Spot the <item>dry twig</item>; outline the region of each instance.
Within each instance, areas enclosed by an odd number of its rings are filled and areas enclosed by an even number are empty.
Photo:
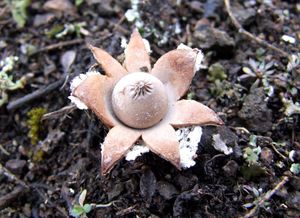
[[[42,121],[44,120],[51,119],[55,119],[59,117],[63,114],[67,114],[71,112],[76,109],[76,106],[74,105],[70,105],[63,107],[58,110],[51,112],[48,113],[43,115],[42,120]]]
[[[12,191],[7,194],[0,197],[0,210],[1,210],[7,207],[14,202],[21,196],[28,191],[28,189],[22,186],[19,186],[15,187],[13,191]]]
[[[287,57],[289,56],[289,54],[281,49],[276,47],[273,45],[257,37],[251,33],[245,30],[235,17],[232,12],[231,9],[230,0],[224,0],[226,10],[233,24],[238,30],[238,32],[247,37],[248,39],[253,40],[259,44],[278,53],[282,56]]]
[[[50,45],[49,45],[37,50],[37,51],[31,54],[31,55],[35,55],[42,52],[45,52],[61,48],[67,46],[78,44],[82,43],[83,42],[85,41],[82,39],[75,39],[73,40],[65,41]]]
[[[248,212],[244,217],[245,218],[249,218],[255,216],[255,215],[258,211],[260,207],[261,208],[266,201],[267,201],[279,190],[289,181],[289,177],[288,176],[284,176],[282,180],[271,190],[266,193],[259,201],[255,206],[255,207]]]
[[[287,160],[289,158],[287,157],[280,152],[278,150],[274,145],[275,144],[271,143],[270,144],[273,149],[283,160]]]
[[[23,106],[23,105],[28,103],[38,98],[42,97],[56,89],[64,83],[65,79],[65,77],[64,77],[56,81],[45,87],[42,87],[35,91],[20,98],[14,101],[10,102],[7,106],[7,110],[10,111],[14,110]]]

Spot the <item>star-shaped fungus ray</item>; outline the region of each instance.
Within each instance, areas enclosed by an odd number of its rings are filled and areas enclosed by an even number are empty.
[[[144,42],[143,39],[139,33],[137,29],[135,29],[132,34],[129,42],[125,50],[125,56],[124,65],[128,72],[150,72],[151,68],[150,59],[150,57],[148,53]]]
[[[124,69],[120,63],[109,54],[105,51],[101,49],[88,44],[88,46],[92,52],[96,60],[101,66],[105,72],[105,74],[109,77],[113,77],[114,79],[118,79],[127,74],[128,72]]]
[[[169,123],[174,127],[179,128],[194,125],[222,125],[224,124],[222,120],[218,117],[214,111],[208,107],[200,103],[193,100],[180,100],[176,102],[175,103],[173,107]]]
[[[101,155],[102,153],[101,164],[101,173],[105,175],[109,172],[116,163],[118,161],[122,158],[139,138],[141,135],[141,131],[129,128],[121,125],[117,125],[111,129],[105,139],[103,145],[102,143],[102,148]]]
[[[146,146],[154,153],[168,161],[172,163],[176,168],[180,169],[180,158],[179,143],[176,136],[176,133],[173,127],[167,124],[163,123],[156,126],[143,132],[142,137],[143,140]]]
[[[151,72],[151,74],[155,76],[161,80],[167,87],[171,89],[174,96],[175,100],[177,100],[185,94],[189,87],[193,77],[195,73],[195,65],[197,56],[197,52],[192,49],[177,49],[169,52],[165,54],[161,57],[158,60],[155,64]]]
[[[110,78],[101,74],[97,73],[98,74],[93,74],[89,76],[77,87],[73,91],[72,95],[78,98],[92,110],[98,117],[103,123],[109,127],[115,126],[118,122],[114,116],[111,112],[110,94],[112,93],[113,85],[114,81]]]
[[[160,156],[173,164],[176,168],[180,169],[180,152],[179,143],[174,128],[185,127],[191,125],[221,125],[223,123],[213,110],[202,104],[195,101],[187,100],[179,100],[187,91],[197,68],[203,57],[201,51],[184,46],[179,49],[168,52],[159,59],[151,71],[150,58],[141,36],[136,29],[132,35],[128,45],[125,51],[125,61],[123,66],[106,52],[99,48],[89,45],[90,48],[95,58],[105,71],[107,75],[95,74],[86,74],[86,78],[76,85],[72,85],[72,97],[76,98],[93,111],[105,125],[111,128],[102,145],[102,150],[101,171],[104,175],[110,172],[113,167],[135,144],[140,139],[154,153]]]

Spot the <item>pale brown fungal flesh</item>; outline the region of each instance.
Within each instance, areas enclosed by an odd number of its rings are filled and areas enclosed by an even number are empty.
[[[124,66],[127,70],[127,71],[131,73],[134,72],[142,72],[140,71],[146,72],[150,72],[151,69],[150,58],[142,38],[138,31],[139,30],[134,30],[131,36],[131,38],[125,50],[125,57]]]
[[[112,93],[112,89],[113,81],[112,79],[100,74],[91,75],[84,81],[73,91],[72,95],[78,98],[83,102],[101,119],[103,123],[109,127],[112,127],[116,125],[117,121],[114,117],[112,113],[110,112],[111,108],[110,99],[109,93]]]
[[[171,125],[178,128],[180,127],[184,127],[194,125],[221,125],[225,124],[223,122],[212,109],[200,103],[193,100],[180,100],[175,103],[171,116],[171,120],[169,121]]]
[[[102,174],[104,174],[108,173],[117,161],[120,160],[133,145],[136,141],[141,136],[141,132],[137,130],[131,129],[124,126],[119,125],[114,127],[110,130],[103,143],[102,148],[101,168]]]
[[[93,46],[89,44],[90,45],[88,45],[94,56],[94,57],[104,70],[107,76],[116,79],[118,79],[123,76],[127,74],[128,72],[123,68],[121,64],[105,51],[99,48]]]
[[[151,72],[151,74],[155,76],[160,79],[163,83],[171,89],[174,94],[174,100],[177,100],[185,94],[189,87],[193,77],[195,73],[195,67],[197,52],[191,49],[190,50],[184,49],[178,49],[169,52],[164,55],[160,58],[158,60],[155,64]]]
[[[165,115],[168,109],[168,101],[167,94],[165,88],[161,82],[156,78],[150,74],[142,73],[131,73],[120,80],[116,85],[113,91],[112,96],[112,102],[113,110],[117,118],[124,124],[133,128],[142,129],[150,127],[158,123]]]
[[[180,160],[179,143],[177,139],[175,130],[174,129],[171,125],[167,124],[162,124],[157,128],[152,128],[148,130],[142,134],[142,138],[146,145],[153,152],[170,162],[177,168],[180,169]]]

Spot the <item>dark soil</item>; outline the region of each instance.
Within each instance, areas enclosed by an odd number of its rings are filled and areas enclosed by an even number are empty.
[[[87,189],[86,203],[104,204],[114,202],[111,206],[94,209],[86,215],[92,217],[241,217],[245,216],[274,217],[300,217],[300,178],[289,168],[300,161],[300,122],[299,111],[287,114],[285,100],[299,102],[300,82],[299,65],[288,71],[286,67],[290,59],[274,51],[264,47],[241,34],[233,26],[222,0],[180,1],[166,0],[162,1],[152,0],[140,1],[139,12],[144,25],[140,28],[143,35],[151,44],[153,63],[162,55],[183,43],[202,49],[206,56],[206,69],[199,70],[193,81],[189,96],[215,110],[225,122],[224,127],[203,127],[203,134],[197,154],[196,165],[187,170],[178,171],[171,164],[151,153],[144,155],[133,162],[120,161],[107,177],[100,176],[100,146],[109,130],[89,111],[81,111],[70,107],[62,111],[61,108],[71,105],[68,99],[71,78],[87,71],[95,62],[85,43],[89,42],[107,51],[121,61],[123,50],[120,45],[121,37],[128,39],[135,25],[124,18],[125,12],[132,7],[130,1],[98,0],[85,0],[79,7],[75,7],[75,1],[71,1],[73,6],[58,13],[59,9],[51,10],[42,7],[45,2],[33,0],[28,9],[28,18],[24,28],[17,27],[5,2],[0,2],[0,60],[11,55],[20,57],[12,72],[15,81],[27,75],[27,82],[24,88],[8,92],[8,102],[0,108],[0,173],[0,217],[66,217],[78,201],[78,197],[82,190]],[[293,0],[263,1],[248,0],[244,1],[232,1],[232,12],[247,31],[292,55],[299,53],[300,45],[300,4]],[[45,108],[47,112],[60,111],[43,119],[37,143],[33,143],[29,137],[28,112],[37,107]],[[60,38],[46,36],[46,32],[59,25],[80,23],[85,22],[84,29],[89,30],[89,35],[70,33]],[[275,72],[269,76],[264,76],[264,70],[257,70],[254,76],[243,78],[243,67],[251,68],[249,64],[250,58],[258,62],[275,63],[270,67]],[[39,89],[44,90],[46,86],[55,83],[54,89],[15,107],[13,102]],[[234,149],[228,156],[212,147],[214,134],[219,134],[226,145]],[[69,70],[61,62],[62,55],[71,50],[77,55]],[[25,44],[32,45],[37,49],[32,55],[21,50]],[[258,147],[262,150],[255,156],[245,157],[247,147],[249,153]],[[283,40],[282,35],[292,36],[296,40],[293,44]],[[221,73],[216,73],[211,66],[217,63],[221,66]],[[65,79],[65,71],[70,72],[66,85],[62,86]],[[269,87],[273,88],[273,93],[268,95]],[[55,44],[67,41],[59,47]],[[273,188],[275,192],[268,196]]]

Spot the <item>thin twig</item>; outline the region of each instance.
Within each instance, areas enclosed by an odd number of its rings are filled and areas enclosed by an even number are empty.
[[[139,205],[134,205],[132,206],[131,206],[127,208],[121,210],[116,213],[116,215],[122,217],[120,216],[124,216],[135,211],[136,211],[136,207]]]
[[[73,105],[69,105],[52,112],[50,112],[44,115],[43,116],[41,120],[54,119],[61,116],[63,114],[67,114],[71,112],[75,109],[76,109],[76,106],[72,104]]]
[[[7,106],[7,110],[10,111],[14,110],[23,106],[23,105],[28,103],[38,98],[42,97],[56,89],[64,83],[65,79],[65,76],[57,81],[52,83],[49,85],[45,87],[40,88],[37,90],[18,99],[9,103]]]
[[[120,28],[121,25],[125,19],[126,18],[124,14],[115,25],[114,23],[114,25],[113,32],[119,28]]]
[[[259,44],[272,50],[277,52],[282,56],[288,57],[289,55],[288,53],[279,48],[278,48],[271,44],[257,37],[251,33],[245,30],[235,17],[232,12],[231,9],[230,0],[224,0],[226,10],[233,24],[238,30],[238,32],[245,36],[251,40],[253,40]]]
[[[4,145],[0,144],[0,149],[5,155],[9,156],[11,154],[2,146]]]
[[[72,45],[79,44],[85,41],[82,39],[75,39],[73,40],[65,41],[50,45],[44,47],[40,49],[39,49],[30,55],[35,55],[39,53],[53,50],[58,49],[63,47]]]
[[[17,177],[12,173],[4,166],[1,163],[0,165],[0,175],[2,174],[9,178],[10,180],[14,180],[15,181],[20,185],[24,187],[29,189],[29,186],[27,184]]]
[[[14,190],[0,197],[0,210],[1,210],[9,206],[14,202],[16,202],[18,198],[28,191],[28,189],[24,187],[19,185],[20,186],[15,187]]]
[[[274,145],[275,144],[271,143],[270,144],[273,149],[282,159],[286,160],[289,158],[287,157],[280,152],[278,150]]]
[[[284,176],[282,180],[271,190],[266,193],[255,206],[255,207],[248,212],[244,217],[244,218],[248,218],[252,217],[258,212],[259,208],[261,208],[266,201],[267,201],[278,191],[289,181],[289,177],[288,176]]]

